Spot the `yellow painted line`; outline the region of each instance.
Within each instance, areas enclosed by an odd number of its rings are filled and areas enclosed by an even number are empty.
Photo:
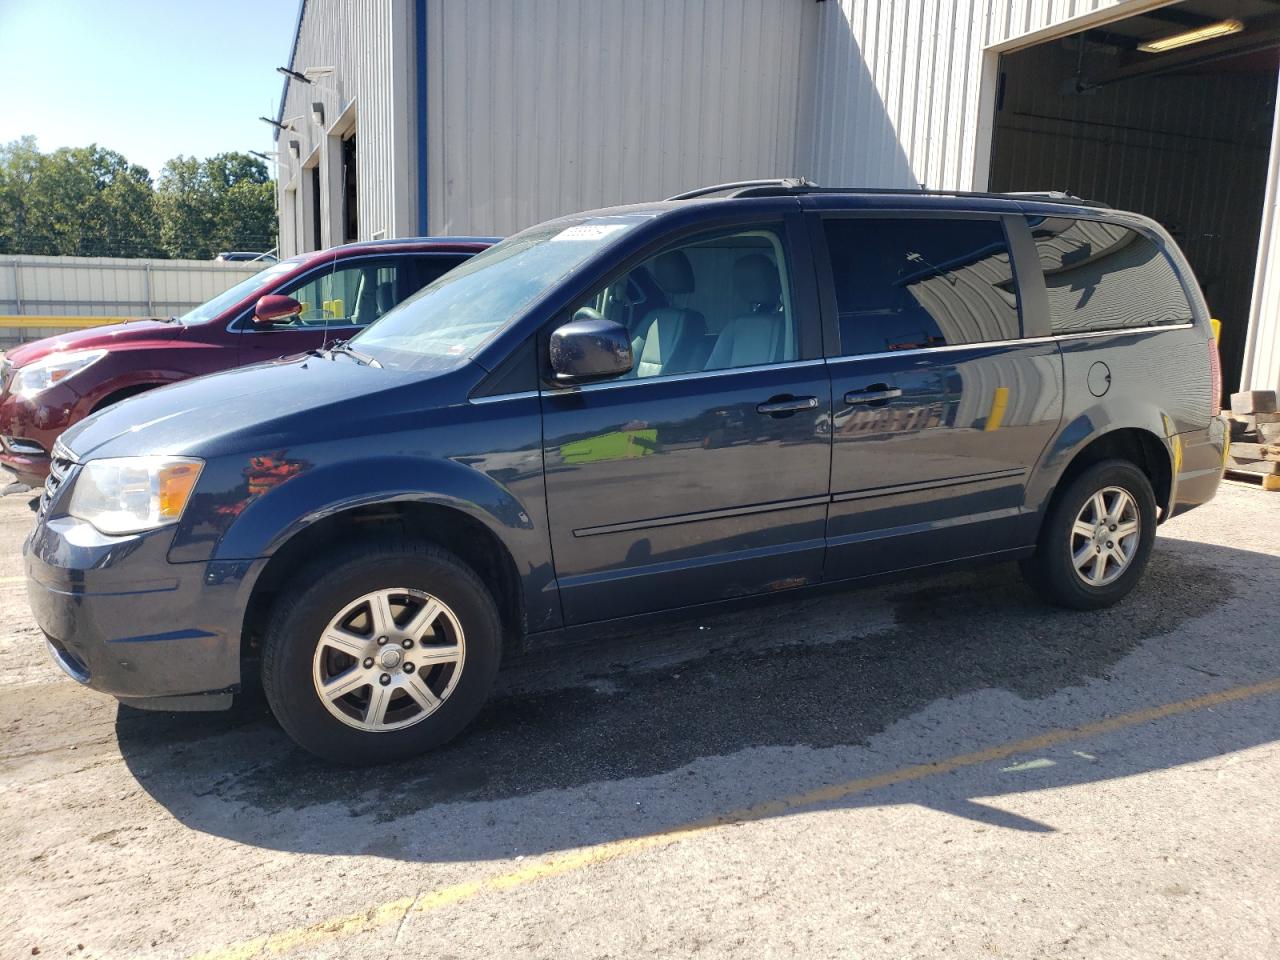
[[[190,960],[243,960],[278,956],[326,941],[367,932],[402,922],[407,916],[432,912],[489,892],[507,890],[653,848],[667,846],[720,827],[781,815],[802,808],[838,801],[877,789],[927,778],[1080,739],[1092,737],[1186,713],[1269,694],[1280,693],[1280,677],[1262,682],[1127,713],[1081,726],[1055,729],[1043,734],[938,761],[909,766],[713,816],[654,834],[611,841],[541,860],[511,872],[443,887],[379,904],[364,911],[326,920],[312,925],[268,934],[193,956]]]
[[[0,576],[0,586],[7,585],[20,584],[25,583],[27,577],[20,575],[16,576]]]
[[[121,323],[137,319],[137,317],[71,316],[0,315],[0,327],[47,328],[89,328],[109,324]]]

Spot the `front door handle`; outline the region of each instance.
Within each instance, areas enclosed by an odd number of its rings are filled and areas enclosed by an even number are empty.
[[[874,384],[860,390],[851,391],[845,394],[844,401],[848,405],[863,404],[882,404],[888,400],[901,397],[902,389],[883,384]]]
[[[773,416],[786,416],[796,412],[817,408],[819,399],[815,396],[795,397],[785,395],[771,398],[768,402],[757,404],[757,413]]]

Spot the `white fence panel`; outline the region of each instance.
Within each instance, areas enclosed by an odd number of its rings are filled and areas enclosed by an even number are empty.
[[[0,259],[0,317],[19,316],[123,317],[168,316],[182,313],[212,298],[267,265],[211,261],[37,256],[11,256]]]
[[[181,315],[262,269],[266,263],[226,263],[213,261],[36,256],[0,257],[0,344],[8,345],[75,329],[137,317]]]

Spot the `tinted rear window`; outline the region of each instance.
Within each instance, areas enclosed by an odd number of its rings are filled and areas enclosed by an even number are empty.
[[[1014,339],[1020,334],[1016,286],[1003,227],[998,221],[945,218],[858,218],[828,218],[824,225],[830,254],[840,327],[842,356],[849,356]]]
[[[1182,323],[1192,320],[1192,311],[1173,266],[1153,240],[1124,226],[1099,221],[1058,218],[1030,218],[1029,223],[1044,273],[1048,298],[1051,330],[1055,333],[1095,332]]]

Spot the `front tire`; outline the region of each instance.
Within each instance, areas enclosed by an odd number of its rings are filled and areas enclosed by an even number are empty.
[[[1148,561],[1155,537],[1157,508],[1150,481],[1140,469],[1128,460],[1112,459],[1092,465],[1075,478],[1054,499],[1042,527],[1035,555],[1021,563],[1023,575],[1042,598],[1054,604],[1078,610],[1092,610],[1110,606],[1126,596],[1137,584]]]
[[[352,765],[376,764],[418,755],[450,740],[476,716],[492,688],[500,660],[501,628],[495,602],[475,573],[455,556],[435,546],[399,541],[363,543],[325,557],[283,589],[270,618],[262,655],[263,688],[272,710],[285,731],[304,748],[325,759]]]

